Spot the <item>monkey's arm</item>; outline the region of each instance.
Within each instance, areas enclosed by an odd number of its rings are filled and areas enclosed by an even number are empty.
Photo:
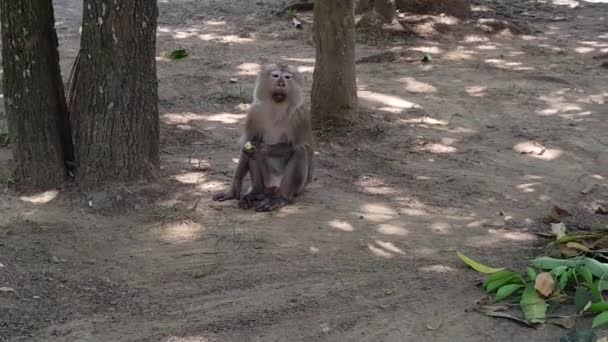
[[[242,152],[249,156],[252,159],[256,159],[260,157],[281,158],[289,159],[295,151],[294,146],[292,143],[265,144],[261,142],[256,141],[252,141],[244,145]]]

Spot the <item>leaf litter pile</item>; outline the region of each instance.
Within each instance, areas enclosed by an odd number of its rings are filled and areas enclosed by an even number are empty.
[[[589,341],[608,342],[608,337],[598,341],[593,330],[599,328],[608,326],[608,302],[602,295],[603,291],[608,290],[608,232],[574,232],[567,235],[564,223],[553,223],[552,228],[553,240],[547,245],[544,256],[540,256],[530,261],[529,267],[519,272],[503,268],[490,267],[476,261],[459,252],[456,253],[462,261],[473,269],[485,275],[483,287],[488,296],[477,302],[473,310],[489,316],[510,319],[526,326],[533,327],[546,323],[554,324],[572,330],[560,340],[583,342]],[[593,317],[591,329],[573,329],[577,319],[584,316]]]

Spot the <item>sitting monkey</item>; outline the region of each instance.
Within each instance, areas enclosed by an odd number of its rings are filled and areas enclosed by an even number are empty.
[[[213,196],[213,200],[218,201],[237,199],[241,208],[246,209],[254,207],[256,211],[269,211],[278,209],[293,202],[294,198],[300,194],[312,179],[313,163],[313,153],[312,146],[313,140],[310,113],[304,107],[303,77],[293,66],[279,64],[266,65],[258,74],[254,92],[254,100],[247,114],[244,131],[240,141],[241,153],[231,186],[227,191]],[[252,185],[245,195],[241,195],[242,180],[249,171]]]

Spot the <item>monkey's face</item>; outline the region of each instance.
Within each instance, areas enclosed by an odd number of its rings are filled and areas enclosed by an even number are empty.
[[[285,67],[281,67],[270,71],[268,80],[269,84],[270,94],[273,100],[277,103],[282,103],[288,99],[293,90],[297,86],[295,78],[294,71],[289,70],[289,68]]]

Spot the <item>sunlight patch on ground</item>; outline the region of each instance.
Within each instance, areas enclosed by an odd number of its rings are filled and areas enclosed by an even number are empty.
[[[347,232],[351,232],[355,230],[354,229],[352,225],[348,222],[340,220],[333,220],[328,223],[330,227],[343,231]]]
[[[390,108],[402,109],[421,108],[418,104],[405,100],[396,96],[390,95],[369,91],[358,91],[358,97],[365,100],[381,104],[389,107]]]
[[[559,157],[563,154],[563,151],[558,149],[553,149],[547,148],[533,141],[524,141],[526,142],[521,142],[514,145],[513,149],[523,155],[532,157],[536,159],[547,160],[553,160]]]
[[[578,47],[573,50],[577,52],[578,53],[583,54],[587,54],[596,50],[595,48],[591,47]]]
[[[25,202],[31,203],[34,204],[44,204],[49,202],[56,198],[59,194],[59,191],[55,190],[51,190],[43,192],[36,194],[27,196],[23,196],[19,197],[19,199]]]
[[[467,93],[468,94],[473,97],[482,97],[487,96],[487,91],[486,93],[487,87],[488,86],[468,86],[470,87],[466,87],[465,90]]]
[[[408,50],[417,51],[424,53],[439,54],[443,52],[444,51],[440,48],[435,46],[421,46],[419,47],[413,47],[408,49]]]
[[[215,114],[206,116],[205,119],[206,121],[219,122],[227,124],[234,124],[239,122],[246,117],[246,114],[242,114],[222,113],[218,113],[220,114]]]
[[[296,62],[303,63],[315,64],[315,59],[313,58],[295,58],[291,57],[289,58],[285,58],[285,60],[290,61]]]
[[[527,193],[532,193],[537,191],[535,188],[535,187],[542,186],[542,183],[538,182],[533,182],[531,183],[525,183],[517,185],[516,188],[522,192]]]
[[[524,66],[521,62],[510,62],[505,60],[499,59],[486,59],[485,62],[494,66],[500,69],[519,71],[525,71],[536,70],[532,67],[528,67]]]
[[[237,66],[238,70],[239,70],[238,75],[252,75],[254,76],[258,74],[258,73],[261,69],[261,65],[257,63],[243,63]]]
[[[201,183],[197,185],[197,189],[204,191],[219,191],[227,189],[228,183],[226,182],[214,181],[208,180],[206,181]]]
[[[430,84],[423,82],[419,81],[412,77],[405,77],[398,80],[405,84],[405,88],[408,92],[415,93],[437,93],[437,88]]]
[[[184,220],[177,222],[173,222],[165,224],[161,229],[160,234],[163,241],[171,243],[182,243],[196,240],[200,235],[203,230],[203,226],[199,223],[188,220]]]
[[[489,38],[484,36],[478,35],[472,34],[474,35],[466,35],[464,38],[463,42],[466,43],[474,43],[487,42],[491,40]]]
[[[491,246],[499,244],[504,244],[505,240],[511,241],[522,242],[531,242],[536,240],[536,236],[533,234],[522,232],[513,232],[501,230],[488,229],[488,235],[484,236],[479,236],[468,239],[467,244],[468,246],[472,246],[478,248],[480,247]]]
[[[397,212],[393,209],[387,206],[382,204],[377,204],[369,203],[362,206],[362,210],[367,213],[379,214],[390,215],[397,215]]]
[[[475,51],[466,49],[462,47],[458,47],[457,49],[447,52],[442,56],[443,59],[451,61],[470,60],[474,59],[473,58],[476,53]]]
[[[419,268],[419,270],[427,272],[442,273],[456,273],[460,272],[456,269],[452,267],[440,264],[429,266]]]
[[[385,241],[375,240],[376,245],[377,245],[382,248],[393,253],[405,255],[405,252],[400,248],[394,245],[394,243]]]
[[[303,73],[313,73],[314,71],[314,67],[312,66],[298,66],[297,69],[298,72]]]
[[[377,231],[380,233],[387,235],[407,236],[409,234],[409,230],[397,224],[385,223],[386,224],[382,224],[378,225]]]
[[[458,151],[455,147],[439,143],[430,143],[432,144],[427,144],[421,147],[419,150],[435,154],[450,154],[455,153]]]
[[[208,338],[201,336],[192,336],[182,337],[172,336],[162,340],[162,342],[215,342],[216,340],[217,339]],[[162,3],[163,0],[161,0]],[[166,3],[167,0],[165,0]]]
[[[446,121],[437,119],[427,116],[421,116],[423,117],[419,117],[407,119],[399,119],[398,122],[406,124],[422,124],[431,125],[446,126],[450,124]]]
[[[185,173],[177,175],[171,177],[181,183],[188,184],[197,184],[201,182],[205,181],[205,176],[203,173],[199,172],[187,172],[189,173]]]

